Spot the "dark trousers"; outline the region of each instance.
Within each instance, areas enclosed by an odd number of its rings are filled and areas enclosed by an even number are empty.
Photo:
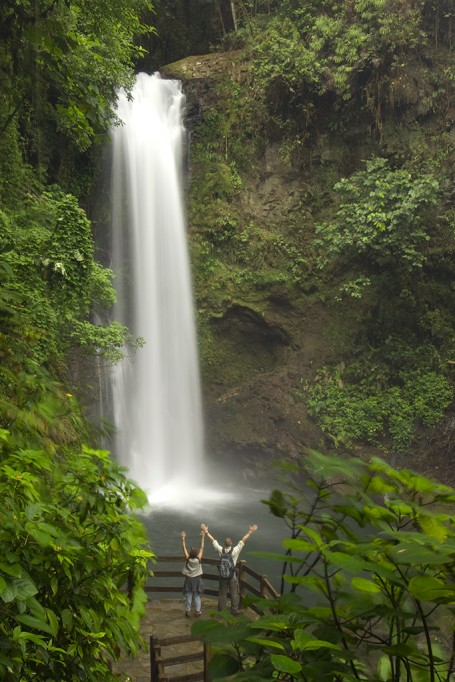
[[[218,610],[220,611],[226,608],[228,593],[230,593],[231,607],[231,612],[236,613],[239,608],[240,597],[238,576],[235,573],[231,580],[220,579],[219,585]]]

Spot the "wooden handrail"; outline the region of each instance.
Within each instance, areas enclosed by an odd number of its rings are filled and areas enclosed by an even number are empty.
[[[155,636],[150,637],[151,682],[170,682],[164,670],[164,666],[171,666],[194,661],[203,661],[203,671],[189,674],[172,677],[171,682],[209,682],[207,675],[207,666],[210,655],[210,648],[204,644],[203,650],[189,654],[178,655],[166,658],[162,657],[162,648],[171,645],[176,645],[199,640],[191,635],[183,635],[159,639]],[[280,596],[265,575],[261,575],[249,567],[244,560],[239,560],[237,564],[239,576],[240,597],[241,601],[248,593],[266,599],[270,598],[274,599]],[[155,581],[164,578],[180,578],[179,585],[163,585],[158,583],[153,585],[146,585],[145,590],[150,593],[182,593],[183,577],[181,570],[155,570],[153,577]],[[182,565],[184,561],[181,556],[162,556],[156,558],[157,564],[170,563],[178,563]],[[204,568],[203,579],[208,582],[219,581],[219,575],[217,571],[209,572]],[[220,560],[213,558],[203,558],[204,567],[217,567]],[[218,584],[216,589],[204,588],[204,594],[212,596],[218,596]],[[256,581],[256,586],[246,579],[249,577]]]
[[[207,665],[208,657],[207,648],[204,643],[202,650],[187,654],[182,654],[169,657],[163,657],[162,652],[162,648],[175,645],[187,643],[193,641],[201,641],[191,635],[174,636],[160,639],[156,636],[151,635],[150,640],[151,682],[169,682],[169,679],[164,670],[164,666],[170,667],[187,663],[200,661],[203,665],[202,671],[174,676],[172,678],[172,682],[207,682],[206,677]]]
[[[165,562],[172,563],[184,563],[184,559],[181,554],[177,556],[173,555],[174,556],[159,556],[154,559],[159,563],[163,563]],[[220,559],[209,557],[203,557],[203,563],[205,564],[218,565]]]
[[[280,595],[271,584],[266,575],[261,575],[246,565],[246,560],[240,560],[237,564],[239,571],[239,582],[241,598],[246,596],[247,592],[259,597],[270,598],[278,598]],[[180,578],[181,582],[177,585],[163,585],[158,583],[146,585],[145,590],[149,593],[181,593],[183,581],[181,570],[159,569],[154,571],[153,580],[164,578]],[[156,558],[157,564],[170,563],[183,563],[183,556],[160,556]],[[204,569],[203,580],[210,582],[219,581],[219,575],[216,571],[211,572]],[[204,558],[203,563],[205,567],[217,567],[220,561],[215,558]],[[217,596],[219,589],[210,589],[208,586],[205,590],[205,594],[212,596]],[[257,581],[257,585],[252,584],[246,579],[247,575]]]

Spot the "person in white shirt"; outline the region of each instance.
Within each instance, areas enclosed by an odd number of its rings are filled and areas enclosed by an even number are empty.
[[[250,525],[248,531],[242,539],[233,547],[232,539],[228,537],[224,540],[224,546],[221,546],[215,538],[210,533],[207,525],[202,522],[201,528],[206,534],[220,558],[224,555],[229,554],[232,558],[233,565],[236,566],[239,555],[249,537],[257,530],[257,525]],[[230,592],[231,608],[231,613],[235,615],[239,609],[240,595],[237,571],[234,570],[233,576],[229,579],[220,577],[218,603],[218,612],[226,608],[228,591]]]

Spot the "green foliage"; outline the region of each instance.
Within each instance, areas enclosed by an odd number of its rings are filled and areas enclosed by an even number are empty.
[[[0,654],[0,677],[7,682],[37,679],[49,682],[80,679],[105,681],[118,678],[109,672],[107,658],[117,658],[121,651],[136,652],[141,642],[138,631],[146,597],[143,586],[149,572],[148,563],[153,555],[148,549],[144,529],[131,513],[146,502],[144,494],[125,478],[119,467],[110,460],[107,453],[83,447],[80,451],[58,448],[57,452],[39,447],[18,447],[15,437],[2,429],[0,456],[0,491],[2,502],[0,533],[2,556],[0,563],[0,615],[2,639]],[[52,420],[54,408],[42,402],[42,409]]]
[[[115,294],[112,284],[113,273],[94,260],[94,245],[90,222],[74,197],[56,189],[52,192],[42,192],[39,196],[31,193],[20,211],[0,213],[3,227],[0,237],[0,248],[5,262],[11,268],[9,287],[17,293],[20,301],[17,306],[21,313],[25,345],[34,337],[34,358],[39,363],[57,363],[75,347],[80,346],[112,359],[121,356],[121,349],[131,338],[125,328],[118,324],[110,326],[97,326],[86,320],[96,306],[110,306],[115,300]]]
[[[286,524],[289,534],[282,554],[259,555],[282,562],[282,596],[277,600],[248,599],[259,611],[258,618],[232,617],[225,611],[219,617],[195,623],[191,631],[211,644],[210,672],[213,679],[252,680],[329,680],[411,682],[448,680],[452,677],[454,608],[455,544],[453,505],[455,500],[455,490],[407,470],[397,471],[376,457],[368,463],[310,452],[298,462],[283,464],[283,490],[276,489],[266,502],[271,512]]]
[[[388,433],[394,450],[401,451],[409,447],[419,425],[431,427],[439,423],[443,418],[447,408],[453,400],[453,390],[447,378],[440,373],[415,369],[409,370],[401,370],[397,378],[399,384],[394,384],[391,379],[386,383],[385,367],[381,372],[378,367],[371,371],[371,376],[368,381],[361,381],[351,372],[350,382],[345,377],[346,368],[342,365],[331,369],[325,367],[318,373],[314,381],[306,387],[306,397],[309,414],[315,417],[320,427],[333,441],[335,445],[351,445],[354,441],[378,444]]]
[[[235,207],[223,202],[205,206],[212,211],[203,215],[208,227],[204,230],[192,235],[192,258],[194,270],[194,280],[197,289],[203,293],[200,298],[219,309],[215,301],[238,300],[242,292],[268,291],[272,286],[288,291],[299,288],[306,282],[310,269],[308,257],[296,236],[283,236],[278,229],[265,229],[252,222],[242,226]]]
[[[385,158],[373,158],[366,162],[365,169],[359,171],[349,178],[342,178],[334,187],[338,203],[333,220],[316,225],[316,231],[321,238],[319,243],[324,252],[322,261],[326,263],[338,255],[350,257],[363,256],[368,262],[410,269],[421,267],[426,259],[424,245],[430,238],[430,220],[429,207],[437,205],[439,184],[434,176],[428,174],[414,177],[404,169],[392,169]]]
[[[434,165],[434,173],[411,173],[403,168],[393,169],[385,159],[373,158],[359,171],[335,186],[337,204],[332,219],[316,225],[321,265],[350,266],[350,279],[341,284],[340,291],[355,299],[365,298],[366,313],[360,314],[362,328],[352,350],[357,357],[349,359],[346,369],[322,370],[308,391],[309,411],[336,444],[357,442],[382,443],[391,439],[392,449],[402,451],[409,447],[419,429],[435,426],[442,420],[453,396],[446,363],[452,352],[452,343],[444,319],[453,315],[447,308],[442,316],[439,308],[440,286],[432,277],[438,241],[444,233],[445,248],[450,250],[453,237],[444,225],[450,219],[445,208],[445,199],[438,176],[443,177],[438,166]]]
[[[270,112],[284,120],[289,113],[298,119],[303,112],[310,113],[309,103],[317,98],[331,93],[344,102],[357,96],[359,84],[366,76],[375,75],[381,77],[389,70],[395,56],[409,53],[426,40],[421,28],[422,7],[420,2],[401,3],[382,0],[368,0],[356,2],[343,1],[335,4],[329,0],[316,3],[312,2],[299,3],[283,2],[264,30],[254,32],[252,43],[256,78],[265,96]]]
[[[51,225],[47,238],[42,241],[42,249],[43,257],[41,261],[44,268],[43,277],[49,283],[52,298],[55,303],[77,311],[81,314],[87,314],[90,303],[91,286],[86,288],[83,283],[90,278],[94,252],[94,245],[89,222],[84,212],[78,205],[75,197],[58,193],[54,195],[44,194],[42,200],[46,207],[46,214]]]
[[[83,354],[86,365],[89,352],[115,361],[130,338],[126,329],[118,324],[98,326],[90,322],[96,312],[114,303],[113,273],[96,262],[91,224],[76,197],[49,183],[59,177],[68,178],[78,158],[78,186],[87,186],[94,160],[78,155],[100,139],[115,119],[114,109],[118,88],[129,87],[133,79],[133,59],[143,52],[134,42],[146,29],[140,16],[151,7],[148,0],[106,0],[63,2],[48,0],[6,0],[0,4],[0,240],[0,539],[2,550],[0,565],[0,678],[6,682],[100,680],[119,679],[109,671],[109,659],[136,652],[141,644],[139,621],[144,612],[144,586],[151,557],[145,532],[133,514],[147,499],[105,452],[86,447],[89,427],[67,382],[77,374],[76,353]]]
[[[99,355],[106,360],[115,363],[119,361],[124,357],[126,348],[133,352],[138,348],[142,347],[143,341],[142,337],[133,338],[126,327],[122,324],[115,320],[108,324],[95,325],[87,321],[74,321],[69,337],[81,348],[90,355]]]
[[[63,197],[63,212],[44,211],[49,220],[31,221],[31,210],[15,217],[17,224],[1,213],[7,262],[0,263],[0,381],[2,389],[0,399],[0,541],[3,549],[0,565],[0,678],[6,682],[37,680],[55,682],[80,679],[105,681],[119,679],[110,673],[108,660],[117,658],[122,652],[134,653],[142,643],[138,629],[146,598],[143,587],[149,572],[148,563],[152,557],[144,529],[131,513],[146,503],[145,495],[124,476],[119,466],[111,461],[107,452],[93,450],[80,444],[86,435],[86,427],[77,402],[43,367],[58,344],[54,328],[44,326],[45,322],[60,326],[59,315],[73,295],[72,287],[77,285],[79,264],[90,266],[90,241],[85,242],[88,259],[73,258],[75,245],[70,237],[67,251],[55,225],[55,215],[74,221],[84,231],[90,227],[71,197]],[[62,277],[68,274],[68,287],[59,293],[58,285],[43,276],[35,279],[34,268],[42,264],[38,245],[55,254],[52,263],[66,264],[57,271]],[[14,227],[31,235],[31,250],[15,251],[8,242]],[[40,280],[45,287],[57,287],[57,293],[51,304],[52,296],[36,285]],[[47,302],[47,309],[39,311],[42,301]],[[44,327],[35,331],[41,318]],[[46,210],[53,202],[46,197]],[[34,308],[27,300],[33,296]],[[53,345],[46,351],[46,341]],[[72,322],[77,321],[77,308]]]
[[[116,98],[116,90],[123,85],[128,86],[131,82],[133,59],[140,51],[134,44],[134,37],[152,29],[142,25],[140,15],[152,6],[148,0],[119,0],[114,3],[98,0],[91,2],[79,0],[70,4],[55,2],[33,2],[29,0],[2,3],[0,19],[3,29],[0,39],[4,90],[3,95],[9,99],[9,112],[12,117],[23,107],[29,110],[32,125],[29,129],[40,163],[46,161],[42,140],[39,136],[45,128],[54,135],[58,130],[69,136],[80,149],[85,149],[107,129],[114,117],[112,106]],[[37,123],[41,130],[31,130]]]

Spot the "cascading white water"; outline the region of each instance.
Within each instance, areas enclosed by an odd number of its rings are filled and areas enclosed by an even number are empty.
[[[130,476],[147,492],[152,503],[159,500],[183,499],[194,484],[200,484],[203,454],[203,430],[198,361],[191,283],[181,183],[184,130],[182,122],[183,97],[180,82],[162,79],[159,75],[138,74],[131,99],[120,93],[117,113],[123,124],[112,129],[112,209],[113,213],[112,256],[118,300],[115,318],[126,324],[134,336],[142,336],[146,343],[133,356],[116,367],[113,383],[114,417],[118,433],[115,448],[117,458],[128,468]]]

